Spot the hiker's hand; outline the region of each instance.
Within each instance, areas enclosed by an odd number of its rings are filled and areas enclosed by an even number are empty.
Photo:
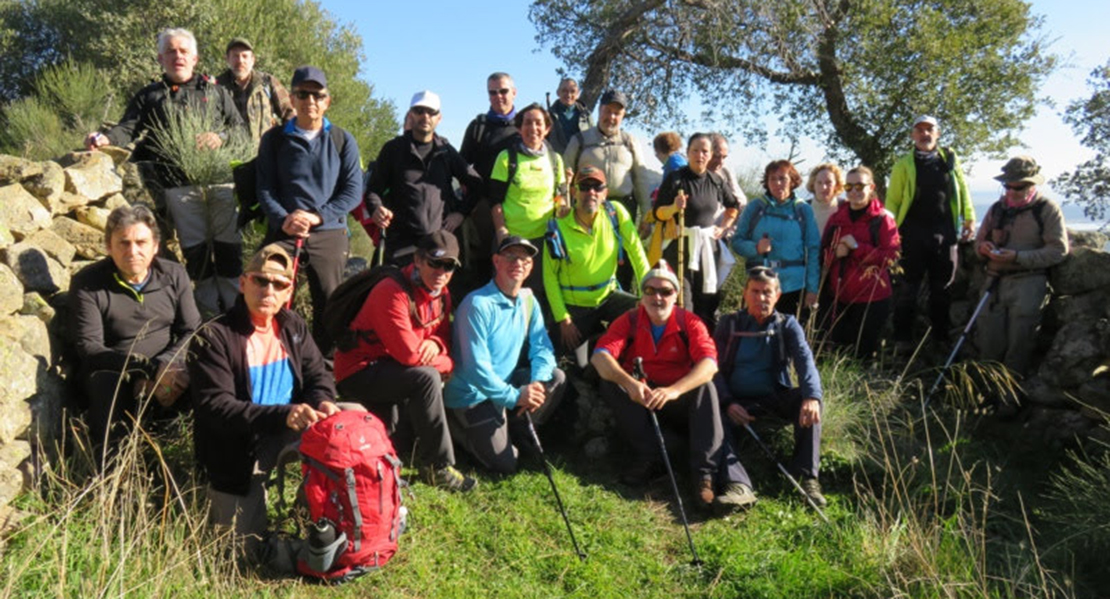
[[[322,223],[322,218],[313,213],[298,209],[287,215],[283,223],[282,229],[291,236],[305,238],[309,237],[309,232],[312,227]]]
[[[160,371],[155,381],[157,385],[154,391],[154,397],[161,405],[169,407],[183,394],[187,387],[189,382],[188,371],[181,365],[166,364]]]
[[[1017,251],[1010,249],[997,249],[990,254],[990,259],[995,262],[1002,263],[1010,263],[1016,261]]]
[[[989,260],[994,259],[992,253],[997,249],[993,242],[986,240],[980,242],[977,249],[978,254]]]
[[[737,425],[745,425],[755,421],[755,419],[744,407],[737,403],[731,403],[727,408],[726,413],[730,420]]]
[[[205,132],[196,136],[196,145],[197,149],[203,149],[214,150],[220,148],[224,142],[215,132]]]
[[[674,200],[674,206],[679,210],[684,210],[687,206],[687,196],[685,190],[679,190]]]
[[[804,303],[805,307],[812,309],[817,307],[818,301],[818,294],[811,292],[806,292],[804,298]]]
[[[631,400],[638,404],[646,406],[651,390],[649,386],[643,382],[634,380],[632,385],[629,387],[624,387],[624,389],[629,396]]]
[[[654,411],[662,408],[666,403],[673,401],[679,397],[679,393],[671,387],[659,387],[651,391],[646,398],[645,407]]]
[[[560,322],[560,329],[561,337],[564,347],[568,350],[573,350],[581,345],[582,337],[580,332],[569,316],[564,321]]]
[[[372,218],[375,224],[382,229],[388,228],[393,217],[393,212],[383,206],[379,206],[373,213]]]
[[[295,431],[303,431],[316,422],[327,417],[328,414],[322,411],[318,411],[308,404],[294,404],[287,417],[286,423],[289,428]]]
[[[820,422],[820,402],[816,399],[810,398],[803,401],[801,405],[799,417],[799,425],[804,428],[808,428]]]
[[[974,238],[975,230],[975,222],[972,220],[965,220],[963,223],[960,240],[963,241],[968,241]]]
[[[455,212],[448,214],[444,221],[443,229],[453,233],[462,223],[465,217],[460,213]]]
[[[108,145],[111,141],[105,135],[98,131],[94,131],[85,138],[84,144],[86,149],[90,151],[95,150],[100,147]]]
[[[429,339],[425,339],[419,344],[417,351],[419,355],[419,365],[429,365],[441,352],[439,344]]]
[[[842,242],[838,242],[835,248],[835,254],[837,258],[844,258],[848,256],[852,249]]]
[[[648,222],[645,217],[639,224],[638,229],[638,234],[641,239],[647,238],[651,235],[653,227],[652,223]]]
[[[323,414],[325,418],[329,417],[342,411],[337,404],[329,401],[322,401],[319,407],[318,412]]]
[[[756,249],[758,254],[766,255],[770,253],[772,249],[771,237],[763,237],[757,242]]]
[[[541,407],[545,399],[545,390],[542,383],[538,382],[533,382],[521,388],[516,404],[519,409],[532,412]]]
[[[722,239],[727,231],[727,228],[715,225],[713,228],[713,237],[716,241]]]

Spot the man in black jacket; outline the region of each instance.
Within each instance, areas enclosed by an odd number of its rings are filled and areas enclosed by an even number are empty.
[[[375,224],[388,231],[385,262],[402,267],[412,263],[417,242],[424,237],[443,228],[453,233],[473,205],[468,201],[459,202],[452,187],[452,179],[459,180],[469,201],[480,193],[482,180],[473,167],[468,165],[446,139],[434,133],[442,118],[440,98],[434,92],[423,90],[413,96],[406,119],[412,128],[383,145],[367,184],[366,205],[372,211]]]
[[[110,423],[126,422],[125,413],[133,413],[138,399],[152,396],[162,405],[172,405],[189,383],[184,369],[185,347],[194,331],[200,326],[200,317],[193,298],[192,287],[183,267],[176,263],[154,257],[158,247],[158,230],[153,213],[143,205],[115,208],[106,220],[105,237],[109,257],[83,268],[73,279],[70,289],[70,329],[73,345],[80,360],[80,382],[89,399],[88,423],[94,444],[105,443]],[[121,432],[117,427],[113,431],[113,438]]]
[[[299,437],[308,426],[339,411],[332,378],[325,368],[324,361],[303,320],[285,307],[292,290],[293,260],[279,244],[262,247],[252,258],[240,279],[241,293],[233,309],[201,328],[191,346],[188,363],[195,414],[195,448],[198,462],[208,475],[212,523],[221,526],[233,526],[236,535],[261,535],[267,528],[264,482],[282,448]],[[254,548],[254,541],[248,537],[248,549]]]

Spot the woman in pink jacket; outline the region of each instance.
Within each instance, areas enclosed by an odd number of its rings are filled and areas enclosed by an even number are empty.
[[[897,259],[901,242],[895,221],[875,193],[873,173],[868,167],[860,166],[848,171],[845,188],[848,199],[829,220],[822,241],[823,262],[828,269],[827,283],[835,299],[832,335],[832,341],[854,347],[857,356],[863,357],[871,355],[877,347],[882,330],[891,309],[891,292],[890,269]]]

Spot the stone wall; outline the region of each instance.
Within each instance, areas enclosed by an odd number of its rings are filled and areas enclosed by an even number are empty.
[[[0,382],[0,530],[11,516],[10,501],[31,482],[35,455],[39,448],[50,447],[60,432],[63,406],[68,405],[67,375],[73,364],[64,357],[65,296],[72,274],[105,254],[104,227],[107,215],[116,205],[149,201],[133,165],[124,161],[127,153],[81,152],[68,155],[58,162],[33,162],[9,156],[0,156]]]

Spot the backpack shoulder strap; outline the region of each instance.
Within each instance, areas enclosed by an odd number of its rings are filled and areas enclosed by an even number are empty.
[[[754,211],[750,220],[749,221],[746,236],[747,238],[751,238],[758,224],[762,218],[766,210],[766,202],[759,198],[755,200],[756,203]]]
[[[882,224],[883,220],[881,216],[874,216],[869,223],[869,231],[872,245],[877,248],[879,245],[880,228]]]
[[[604,199],[603,205],[611,223],[616,240],[618,255],[618,265],[623,265],[625,262],[625,251],[623,245],[623,236],[620,230],[620,225],[618,215],[616,209],[608,199]]]
[[[342,154],[345,145],[346,139],[345,131],[341,128],[333,124],[332,124],[329,130],[329,135],[336,148],[338,153]]]
[[[506,149],[508,153],[508,168],[506,180],[506,185],[511,185],[519,169],[519,158],[516,144],[510,144],[508,148]]]

